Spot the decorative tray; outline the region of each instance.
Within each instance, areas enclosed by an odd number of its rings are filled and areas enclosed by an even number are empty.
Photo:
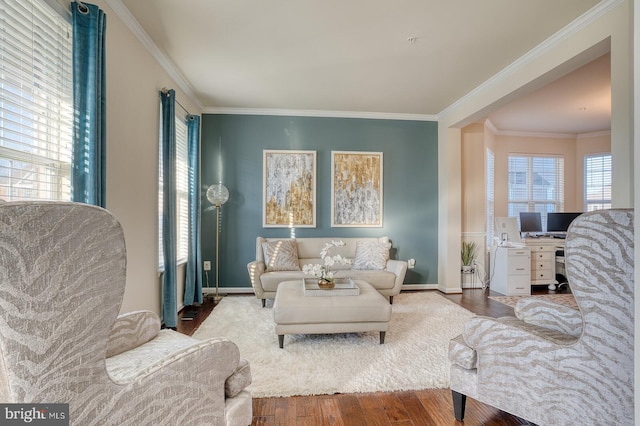
[[[304,296],[355,296],[359,295],[359,288],[351,278],[338,278],[334,280],[335,284],[333,288],[321,288],[318,284],[318,278],[303,278],[304,292]]]

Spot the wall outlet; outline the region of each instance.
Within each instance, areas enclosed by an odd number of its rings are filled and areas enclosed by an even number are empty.
[[[210,271],[211,269],[211,261],[204,261],[203,264],[203,269],[206,271]]]
[[[408,259],[407,264],[408,262],[408,267],[409,269],[413,269],[415,266],[415,261],[416,263],[415,259],[411,258],[412,259]]]

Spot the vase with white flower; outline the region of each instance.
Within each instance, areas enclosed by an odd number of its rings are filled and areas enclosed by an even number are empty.
[[[340,264],[351,264],[352,260],[338,254],[330,256],[330,251],[336,247],[342,247],[346,245],[343,241],[332,241],[326,244],[320,252],[320,256],[323,261],[323,264],[311,264],[303,265],[303,271],[305,274],[312,275],[318,278],[318,286],[321,288],[333,288],[335,285],[335,272],[330,269],[335,265]]]

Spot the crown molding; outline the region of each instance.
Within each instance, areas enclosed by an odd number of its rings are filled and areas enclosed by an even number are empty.
[[[495,135],[502,136],[523,137],[544,138],[567,139],[576,139],[578,134],[574,133],[563,133],[545,132],[523,131],[497,130],[499,131]]]
[[[602,131],[597,131],[593,132],[583,133],[577,135],[577,139],[582,139],[600,137],[611,136],[611,130],[606,130]]]
[[[582,133],[565,133],[543,132],[520,131],[512,130],[498,130],[495,126],[488,118],[484,122],[485,127],[494,135],[502,136],[525,137],[547,138],[566,139],[585,139],[590,138],[610,136],[612,132],[609,130]]]
[[[626,0],[602,0],[592,8],[538,45],[529,51],[518,59],[452,104],[438,114],[438,120],[441,120],[451,112],[467,102],[472,98],[485,90],[498,84],[525,67],[535,59],[550,51],[560,43],[578,32],[609,12],[624,2]]]
[[[141,26],[125,5],[119,0],[104,0],[109,6],[123,22],[127,28],[131,31],[144,47],[170,76],[185,95],[201,110],[203,109],[202,104],[195,95],[192,87],[188,81],[164,52],[162,52],[151,38]]]
[[[487,119],[483,121],[485,126],[493,135],[497,135],[499,131],[490,119]]]
[[[343,118],[353,118],[370,119],[393,120],[420,121],[437,121],[438,117],[435,115],[411,114],[389,113],[346,111],[302,110],[276,109],[245,108],[203,108],[203,114],[215,114],[222,115],[226,114],[233,115],[258,115],[312,117]]]

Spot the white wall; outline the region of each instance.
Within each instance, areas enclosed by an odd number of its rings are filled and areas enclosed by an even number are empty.
[[[195,105],[179,90],[175,81],[171,78],[118,17],[104,0],[93,0],[107,15],[106,59],[107,77],[107,209],[114,213],[123,226],[126,240],[128,264],[126,288],[121,312],[145,309],[160,313],[161,305],[161,290],[157,271],[158,245],[158,167],[159,115],[159,91],[164,87],[176,89],[177,99],[192,114],[201,114],[201,110]]]

